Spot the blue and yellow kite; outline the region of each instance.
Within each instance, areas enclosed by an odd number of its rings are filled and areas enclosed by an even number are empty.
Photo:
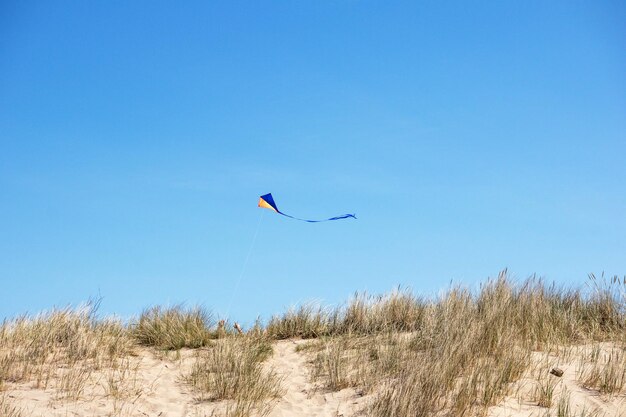
[[[322,220],[310,220],[297,218],[283,213],[278,209],[276,204],[270,192],[264,195],[260,196],[258,207],[264,208],[272,210],[277,213],[290,218],[297,220],[313,223],[336,220],[351,218],[357,219],[354,214],[346,214]]]

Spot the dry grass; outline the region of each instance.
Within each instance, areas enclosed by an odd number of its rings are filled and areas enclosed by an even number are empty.
[[[248,417],[254,410],[258,416],[266,415],[271,409],[270,400],[280,397],[282,391],[279,377],[272,371],[263,370],[262,362],[271,355],[272,347],[268,340],[252,336],[236,336],[221,339],[210,348],[197,351],[196,358],[191,370],[185,377],[186,382],[195,388],[198,395],[198,400],[203,401],[231,400],[225,414],[230,417]]]
[[[46,389],[52,381],[59,399],[78,399],[83,395],[85,385],[89,383],[93,373],[104,368],[116,368],[120,358],[132,352],[133,343],[122,323],[115,320],[96,320],[96,311],[99,303],[93,302],[74,310],[70,309],[55,310],[33,317],[24,316],[14,320],[4,322],[0,328],[0,385],[10,383],[34,382],[35,387]]]
[[[462,298],[457,303],[463,303],[464,298],[468,298],[472,309],[484,314],[497,314],[500,310],[493,310],[493,302],[506,303],[507,316],[487,317],[488,320],[506,320],[506,325],[520,332],[518,338],[526,341],[530,346],[538,348],[587,340],[603,340],[613,337],[625,328],[624,320],[626,295],[622,291],[626,284],[622,287],[615,277],[612,281],[590,277],[590,289],[586,291],[562,288],[554,285],[546,286],[541,279],[532,278],[519,285],[514,285],[508,278],[505,271],[498,278],[485,284],[477,294],[461,288],[454,288],[439,300],[427,300],[415,297],[408,291],[399,289],[385,296],[371,296],[357,293],[347,306],[331,309],[309,304],[291,309],[282,315],[272,317],[266,327],[268,336],[275,339],[297,338],[313,338],[343,334],[364,335],[391,332],[420,332],[429,320],[433,320],[432,310],[438,306],[453,303],[446,308],[464,307],[460,304],[454,304],[456,296]]]
[[[289,312],[281,317],[274,317],[268,326],[268,334],[276,338],[325,336],[302,347],[302,352],[312,352],[313,377],[326,389],[333,390],[354,387],[364,392],[377,392],[368,414],[375,417],[426,416],[444,414],[450,416],[480,415],[508,395],[513,385],[530,367],[532,350],[559,350],[562,346],[593,341],[619,341],[626,329],[622,283],[614,280],[608,284],[591,276],[589,291],[564,289],[554,286],[545,286],[541,280],[531,279],[519,285],[513,284],[504,271],[496,280],[486,282],[477,293],[456,286],[438,299],[430,301],[413,297],[407,292],[397,291],[385,297],[356,296],[345,308],[332,310],[305,308]],[[618,392],[623,389],[624,373],[623,354],[614,353],[584,372],[584,383],[603,392]],[[536,402],[544,408],[552,405],[556,381],[546,371],[536,387]]]
[[[23,417],[24,415],[22,411],[16,406],[11,403],[10,399],[7,395],[3,393],[4,394],[0,394],[0,417]]]
[[[198,307],[186,309],[180,305],[165,309],[158,306],[147,309],[141,314],[137,322],[131,326],[133,335],[140,344],[166,350],[175,350],[183,348],[197,348],[209,345],[211,339],[216,338],[216,331],[211,329],[214,325],[211,315],[205,309]]]
[[[179,354],[181,348],[196,348],[193,366],[184,374],[184,381],[194,388],[198,400],[224,404],[227,417],[266,415],[282,390],[280,378],[262,363],[271,353],[271,340],[298,337],[312,339],[297,350],[310,356],[313,378],[322,389],[334,391],[350,387],[373,397],[364,413],[373,417],[478,416],[510,394],[513,386],[534,365],[530,355],[537,351],[572,354],[568,347],[574,345],[593,346],[580,361],[577,375],[580,385],[607,395],[621,395],[626,385],[626,281],[591,277],[588,288],[573,290],[546,285],[534,277],[516,286],[504,271],[497,279],[488,281],[476,292],[457,286],[435,299],[419,298],[402,289],[383,296],[356,295],[346,305],[331,309],[309,304],[274,317],[264,326],[259,322],[246,334],[234,335],[227,324],[217,327],[203,308],[155,307],[145,310],[137,320],[127,325],[115,320],[101,320],[96,317],[97,302],[78,309],[62,309],[32,317],[23,317],[4,322],[0,328],[0,389],[28,382],[38,388],[54,388],[57,399],[72,400],[82,399],[90,386],[99,385],[104,396],[123,403],[142,396],[142,387],[137,384],[137,364],[129,358],[139,346],[153,347],[155,352]],[[565,395],[557,396],[555,380],[544,367],[536,377],[535,401],[558,416],[571,416],[572,412]],[[0,415],[19,417],[19,412],[4,395],[0,399]]]
[[[296,309],[290,309],[280,317],[272,317],[266,328],[267,334],[274,339],[284,339],[297,337],[302,338],[315,338],[325,336],[329,334],[329,327],[330,317],[328,311],[325,310],[312,304],[306,304]]]
[[[117,366],[104,370],[103,377],[100,382],[105,396],[113,398],[117,401],[129,399],[136,399],[142,395],[144,387],[139,384],[138,372],[139,368],[139,362],[133,362],[129,357],[120,360]]]
[[[495,404],[508,394],[511,384],[523,374],[530,364],[530,352],[534,349],[547,348],[551,346],[591,340],[611,340],[624,331],[624,314],[622,301],[610,287],[594,287],[594,291],[590,294],[544,286],[541,281],[531,280],[520,286],[514,286],[503,272],[497,280],[487,282],[475,296],[467,290],[455,289],[428,307],[419,330],[414,338],[415,356],[403,367],[403,371],[375,401],[371,411],[373,416],[425,416],[440,412],[453,416],[484,413],[487,407]],[[540,401],[545,407],[551,403],[553,384],[548,381],[542,390]]]
[[[558,401],[554,410],[547,410],[541,417],[595,417],[605,416],[605,414],[600,414],[600,411],[598,409],[594,410],[590,410],[583,407],[580,411],[576,412],[574,411],[574,407],[572,407],[570,400],[570,394],[565,388],[560,392]]]
[[[353,387],[363,394],[369,393],[381,382],[395,377],[400,370],[400,366],[408,359],[409,347],[409,340],[404,336],[397,333],[384,334],[367,336],[346,334],[319,339],[299,346],[299,351],[314,354],[311,362],[313,370],[312,374],[313,379],[321,383],[321,388],[332,391],[336,391],[348,387]]]
[[[345,308],[328,309],[312,304],[306,304],[297,308],[292,308],[281,316],[273,316],[266,327],[268,336],[275,339],[297,338],[313,338],[345,334],[364,335],[393,331],[399,332],[412,331],[416,330],[421,322],[426,303],[414,297],[409,291],[399,289],[389,294],[381,296],[373,296],[357,293]]]
[[[338,340],[331,339],[323,343],[322,349],[316,356],[314,363],[314,372],[313,377],[323,381],[323,386],[333,391],[337,391],[347,387],[356,385],[357,382],[351,372],[354,361],[351,360],[352,349],[347,345],[352,341],[347,338],[338,338]]]
[[[588,356],[581,358],[578,371],[578,379],[581,383],[583,387],[596,390],[600,393],[609,395],[621,393],[626,385],[626,350],[622,348],[616,348],[604,349],[598,345],[595,345]]]
[[[558,383],[558,379],[554,377],[547,372],[542,372],[537,380],[534,393],[534,399],[539,407],[550,408],[553,404],[556,387]]]

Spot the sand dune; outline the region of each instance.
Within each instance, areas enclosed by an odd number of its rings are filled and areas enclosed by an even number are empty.
[[[7,384],[4,397],[21,410],[23,416],[47,417],[128,416],[156,417],[217,416],[224,413],[228,406],[228,401],[208,402],[198,401],[193,389],[184,382],[181,376],[190,365],[193,358],[193,350],[185,349],[177,353],[164,354],[148,349],[140,349],[135,356],[130,357],[124,369],[133,374],[118,386],[119,393],[111,392],[118,377],[112,370],[102,369],[92,374],[77,400],[60,398],[57,390],[52,388],[44,390],[35,388],[33,383],[17,384]],[[351,388],[330,392],[312,382],[307,354],[295,350],[298,345],[307,342],[300,340],[284,340],[273,343],[273,355],[266,362],[264,366],[275,371],[282,381],[284,392],[281,398],[272,401],[271,417],[287,417],[324,416],[331,417],[364,415],[365,408],[372,395],[361,395]],[[556,364],[564,371],[563,377],[555,380],[555,398],[551,408],[540,407],[532,400],[535,381],[529,378],[522,379],[511,389],[513,393],[500,404],[489,409],[488,417],[512,417],[533,416],[556,415],[561,395],[567,395],[572,416],[626,416],[626,398],[624,394],[608,397],[600,396],[597,392],[583,388],[576,378],[578,356],[573,355],[567,359],[548,357],[549,362]],[[536,361],[546,361],[546,354],[534,353]]]
[[[120,388],[125,391],[121,398],[115,398],[108,392],[111,375],[105,370],[93,374],[80,399],[75,401],[59,398],[56,389],[35,389],[32,383],[22,384],[9,384],[5,393],[11,402],[23,411],[24,416],[46,417],[77,416],[146,416],[175,417],[219,415],[225,411],[228,405],[226,401],[214,402],[199,402],[191,389],[181,378],[183,371],[190,366],[193,356],[191,350],[182,350],[180,359],[171,359],[172,354],[158,354],[148,349],[142,349],[136,357],[130,358],[130,368],[134,374],[131,382]],[[325,392],[310,382],[309,370],[304,356],[296,352],[295,348],[300,341],[287,340],[274,343],[274,355],[266,362],[266,367],[274,370],[282,380],[285,392],[281,399],[275,400],[270,417],[306,416],[355,416],[367,398],[360,396],[351,388],[337,392]]]
[[[215,416],[234,417],[344,417],[364,415],[374,417],[482,417],[626,417],[626,320],[624,282],[611,281],[616,287],[597,286],[590,292],[558,290],[533,280],[513,286],[504,274],[482,286],[479,294],[458,287],[435,299],[426,301],[407,292],[395,292],[382,297],[357,297],[345,306],[332,310],[303,306],[273,317],[266,324],[234,332],[226,324],[215,327],[206,311],[200,308],[150,308],[130,323],[95,316],[93,308],[65,309],[5,322],[0,329],[0,417],[50,416],[189,417]]]

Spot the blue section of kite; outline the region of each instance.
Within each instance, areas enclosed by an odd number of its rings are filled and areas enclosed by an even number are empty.
[[[356,219],[355,214],[346,214],[329,218],[322,220],[311,220],[298,218],[284,213],[279,210],[270,192],[264,195],[260,196],[258,207],[265,208],[273,211],[284,216],[297,220],[303,221],[311,223],[315,223],[336,220],[351,218]]]

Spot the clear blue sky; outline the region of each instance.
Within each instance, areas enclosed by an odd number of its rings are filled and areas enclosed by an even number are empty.
[[[101,294],[103,312],[129,316],[152,304],[200,303],[223,315],[249,249],[261,211],[256,207],[258,196],[271,191],[282,210],[297,216],[315,218],[355,212],[359,219],[308,225],[266,212],[231,315],[248,322],[304,300],[343,301],[355,291],[385,292],[400,283],[426,295],[446,288],[451,280],[473,286],[507,266],[518,279],[535,273],[560,283],[583,284],[588,273],[626,274],[626,6],[618,1],[415,2],[335,0],[263,2],[54,2],[2,1],[0,9],[0,318],[73,303]]]

